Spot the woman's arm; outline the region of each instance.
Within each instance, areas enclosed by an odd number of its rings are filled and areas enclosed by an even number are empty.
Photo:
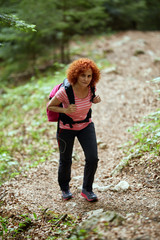
[[[58,106],[62,103],[54,96],[50,101],[47,108],[48,108],[48,110],[55,112],[68,114],[72,113],[76,111],[76,106],[75,104],[71,104],[66,108],[60,107]]]

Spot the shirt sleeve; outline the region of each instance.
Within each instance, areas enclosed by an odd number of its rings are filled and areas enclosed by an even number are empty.
[[[61,102],[66,102],[67,98],[66,92],[64,88],[65,87],[62,87],[56,92],[55,97]]]

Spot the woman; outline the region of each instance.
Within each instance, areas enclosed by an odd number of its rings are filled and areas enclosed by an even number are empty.
[[[91,59],[82,58],[73,62],[70,66],[68,70],[67,75],[68,80],[72,87],[74,95],[75,100],[75,104],[70,104],[64,87],[61,87],[49,103],[48,109],[52,111],[65,114],[72,118],[75,122],[79,121],[81,123],[76,123],[72,125],[72,129],[69,124],[64,124],[60,119],[57,133],[57,137],[59,148],[60,154],[60,158],[58,174],[58,180],[62,193],[62,198],[67,201],[73,197],[72,193],[70,192],[69,183],[71,179],[71,174],[72,154],[75,137],[77,137],[81,145],[85,155],[85,163],[83,185],[81,195],[89,201],[97,201],[98,199],[96,195],[92,189],[92,185],[94,180],[94,176],[97,168],[98,158],[96,137],[94,125],[90,117],[87,121],[82,122],[86,117],[91,107],[92,103],[99,103],[101,100],[99,96],[95,96],[92,99],[92,93],[91,88],[95,87],[100,78],[100,72],[96,65]],[[62,103],[63,107],[58,106]]]

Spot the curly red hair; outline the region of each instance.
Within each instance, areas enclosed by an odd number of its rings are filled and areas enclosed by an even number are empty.
[[[90,84],[91,86],[95,86],[98,81],[99,81],[100,77],[100,71],[96,65],[93,61],[87,58],[80,58],[80,59],[73,61],[69,67],[67,72],[67,76],[68,80],[71,84],[75,84],[77,81],[79,75],[85,71],[89,69],[93,70],[92,71],[92,80]]]

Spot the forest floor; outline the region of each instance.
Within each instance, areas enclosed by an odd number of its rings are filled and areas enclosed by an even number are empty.
[[[143,117],[157,109],[158,105],[157,97],[154,91],[156,86],[149,82],[152,79],[160,76],[160,32],[147,32],[129,31],[120,33],[101,39],[95,40],[92,48],[98,53],[103,53],[113,66],[102,70],[101,79],[97,87],[97,92],[101,96],[102,102],[93,106],[93,119],[95,124],[99,146],[99,165],[96,173],[94,185],[94,192],[98,195],[99,201],[90,203],[81,197],[80,190],[82,185],[84,164],[84,157],[80,146],[78,142],[75,143],[72,170],[71,191],[75,197],[69,201],[62,201],[61,194],[57,182],[58,156],[58,152],[54,152],[51,160],[41,164],[36,168],[31,169],[30,171],[18,176],[2,185],[0,194],[4,194],[1,210],[2,215],[14,218],[19,215],[33,213],[38,224],[14,238],[17,239],[25,239],[31,235],[30,239],[46,239],[50,236],[54,236],[47,239],[62,239],[60,233],[55,235],[50,228],[51,225],[45,221],[45,218],[37,219],[43,214],[48,211],[63,215],[67,214],[76,218],[79,217],[79,222],[84,221],[92,211],[98,210],[99,212],[114,211],[123,216],[124,220],[121,224],[115,224],[111,223],[104,225],[97,220],[95,228],[88,228],[88,236],[73,238],[76,239],[90,239],[129,240],[156,240],[160,239],[160,184],[159,180],[160,168],[160,158],[153,158],[153,161],[146,155],[143,160],[135,159],[121,172],[116,176],[111,176],[112,171],[123,157],[123,151],[120,147],[132,138],[127,129],[137,123],[141,122]],[[123,180],[128,182],[130,188],[125,191],[114,191],[110,186],[114,186]],[[108,186],[108,190],[103,189],[104,186]],[[86,57],[87,51],[81,56]]]

